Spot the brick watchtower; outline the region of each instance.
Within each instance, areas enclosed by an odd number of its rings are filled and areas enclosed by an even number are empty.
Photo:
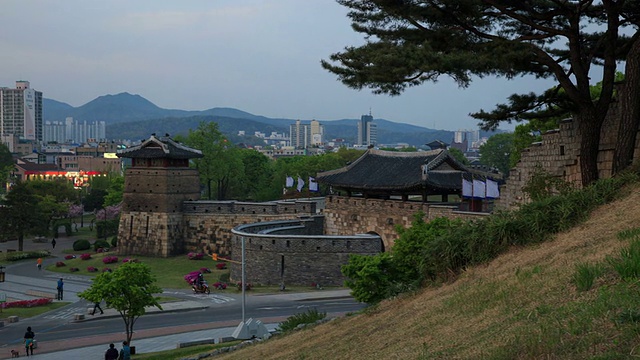
[[[200,195],[200,182],[197,170],[189,168],[189,159],[203,157],[199,150],[191,149],[172,140],[169,136],[158,137],[154,134],[140,145],[117,151],[117,156],[123,158],[132,158],[132,165],[126,169],[123,197],[123,205],[118,234],[118,250],[119,254],[166,257],[183,253],[185,249],[181,226],[183,218],[182,205],[184,201],[198,200]]]

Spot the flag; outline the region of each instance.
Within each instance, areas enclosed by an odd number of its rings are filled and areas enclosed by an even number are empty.
[[[301,191],[304,186],[305,182],[299,177],[298,176],[297,188],[298,192],[302,192]]]
[[[473,180],[473,197],[478,198],[485,198],[486,192],[486,185],[483,181],[479,180]]]
[[[294,179],[292,177],[288,176],[286,178],[286,187],[292,187],[294,184]]]
[[[486,197],[489,198],[499,198],[500,196],[499,188],[498,183],[490,179],[487,179],[486,188],[487,186]]]
[[[319,190],[318,188],[318,184],[313,177],[309,177],[309,190],[313,192],[317,192]]]
[[[465,197],[472,197],[473,195],[472,186],[473,188],[472,182],[465,179],[462,179],[462,196]]]

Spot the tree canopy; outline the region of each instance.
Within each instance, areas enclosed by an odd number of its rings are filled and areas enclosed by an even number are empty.
[[[128,262],[121,265],[111,272],[104,272],[98,275],[94,280],[90,288],[78,294],[78,297],[95,303],[104,300],[107,307],[112,308],[119,312],[125,324],[127,342],[131,343],[134,325],[138,318],[146,313],[146,308],[151,306],[163,309],[154,294],[162,293],[162,289],[155,284],[155,278],[151,273],[150,269],[145,263]]]
[[[483,129],[494,129],[502,121],[519,121],[528,119],[530,111],[539,112],[550,104],[564,103],[563,107],[571,111],[580,136],[580,164],[583,185],[598,179],[597,158],[601,127],[613,98],[615,74],[618,60],[633,59],[639,36],[637,29],[640,22],[640,2],[631,0],[575,1],[545,1],[448,0],[439,1],[337,0],[341,4],[348,7],[353,29],[363,34],[367,41],[359,47],[346,47],[343,52],[332,54],[329,61],[322,61],[322,66],[336,75],[346,85],[357,89],[370,88],[376,93],[398,95],[408,87],[436,80],[443,75],[448,75],[461,86],[468,86],[474,77],[499,76],[511,79],[521,75],[555,79],[559,85],[554,90],[539,94],[513,94],[509,105],[500,106],[493,112],[481,111],[473,115],[480,120]],[[592,78],[602,82],[602,90],[599,99],[592,99],[589,90]],[[620,29],[633,26],[633,36],[622,35]],[[601,71],[599,76],[593,68],[597,66]]]

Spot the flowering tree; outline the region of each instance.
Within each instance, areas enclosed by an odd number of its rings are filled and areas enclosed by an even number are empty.
[[[121,210],[121,204],[116,205],[112,206],[107,206],[107,207],[96,211],[96,220],[98,221],[111,220],[118,218],[120,214]]]

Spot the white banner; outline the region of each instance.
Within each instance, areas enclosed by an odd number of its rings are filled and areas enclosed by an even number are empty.
[[[317,192],[318,190],[318,184],[319,183],[315,182],[315,178],[311,177],[309,177],[309,190],[313,192]]]
[[[301,191],[304,186],[305,182],[299,177],[298,178],[297,187],[297,191],[300,192],[301,192]]]
[[[472,197],[473,195],[473,189],[472,191],[473,186],[471,182],[465,179],[462,179],[462,196],[465,197]]]
[[[286,187],[292,187],[294,184],[294,179],[292,177],[288,176],[286,178]]]
[[[473,197],[480,198],[485,198],[486,194],[486,185],[483,181],[479,180],[473,180]]]
[[[487,179],[486,188],[486,197],[489,198],[499,198],[500,196],[499,187],[498,183],[490,179]]]

